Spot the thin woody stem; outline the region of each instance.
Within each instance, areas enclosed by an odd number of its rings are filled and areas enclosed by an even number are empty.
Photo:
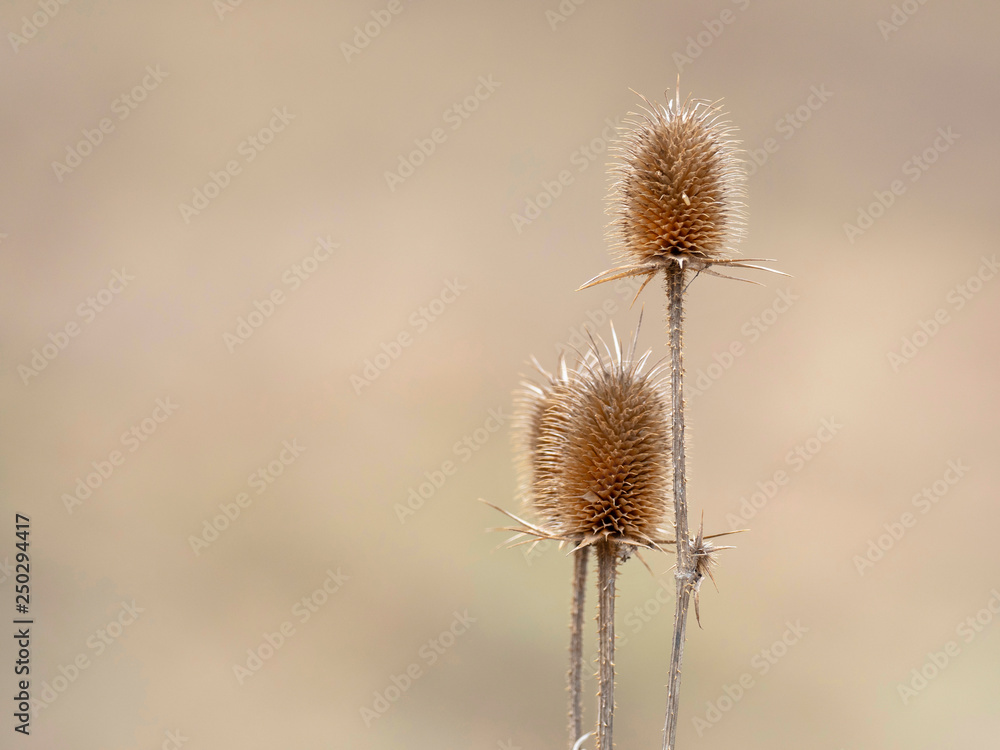
[[[571,619],[570,662],[568,674],[568,690],[570,698],[569,719],[569,749],[573,750],[583,731],[582,690],[583,637],[585,590],[590,548],[585,546],[574,553],[573,594],[571,608]]]
[[[597,735],[597,750],[613,750],[612,728],[614,708],[614,654],[615,640],[614,617],[616,569],[618,562],[618,543],[605,540],[597,543],[599,603],[598,629],[599,633],[599,709]]]
[[[683,315],[683,301],[685,269],[677,262],[666,267],[666,280],[670,370],[672,402],[671,451],[675,519],[677,560],[676,571],[676,603],[672,649],[669,672],[663,746],[664,750],[674,750],[678,717],[680,681],[688,611],[695,578],[695,561],[690,545],[686,491],[686,461],[685,452],[682,343]]]

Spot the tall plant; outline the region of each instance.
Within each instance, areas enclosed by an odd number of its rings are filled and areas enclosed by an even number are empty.
[[[681,102],[679,92],[664,105],[650,103],[629,124],[618,146],[609,210],[615,216],[611,232],[622,264],[591,279],[581,289],[632,276],[644,277],[638,293],[658,274],[665,280],[668,351],[667,364],[642,372],[649,353],[635,360],[635,338],[627,356],[612,329],[613,346],[602,349],[595,341],[573,369],[562,359],[556,376],[539,367],[545,382],[526,384],[520,400],[517,452],[523,493],[539,521],[536,525],[517,518],[519,533],[575,544],[574,588],[571,625],[570,708],[570,746],[577,742],[582,728],[580,678],[582,613],[588,547],[595,547],[598,561],[600,672],[597,750],[611,750],[614,703],[614,601],[617,564],[639,547],[658,548],[673,542],[676,548],[676,600],[663,741],[664,750],[675,747],[684,643],[691,601],[698,617],[698,593],[705,576],[710,576],[717,549],[701,531],[692,536],[687,495],[683,350],[684,294],[697,274],[731,278],[722,268],[770,269],[736,255],[735,246],[744,232],[745,169],[730,124],[719,106],[698,100]],[[660,527],[672,521],[670,532]]]

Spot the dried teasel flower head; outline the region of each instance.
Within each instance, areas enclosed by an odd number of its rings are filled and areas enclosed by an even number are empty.
[[[665,106],[646,101],[648,107],[645,118],[633,122],[634,127],[617,147],[621,159],[614,169],[617,179],[610,198],[611,209],[616,215],[622,255],[635,265],[662,264],[675,260],[710,261],[729,258],[729,245],[740,238],[744,224],[745,168],[738,156],[737,142],[732,139],[734,130],[720,109],[704,101],[689,101],[681,104],[679,95]]]
[[[669,395],[659,367],[645,368],[651,353],[635,358],[635,338],[627,354],[612,329],[612,346],[592,340],[592,345],[563,383],[553,390],[553,395],[539,422],[537,467],[534,492],[541,501],[541,527],[548,536],[585,545],[604,539],[637,546],[654,546],[669,534],[662,528],[672,523],[670,488],[670,412]]]
[[[628,276],[646,276],[646,282],[673,263],[721,276],[712,266],[759,268],[736,256],[735,246],[745,233],[745,164],[739,157],[738,142],[733,138],[735,130],[718,105],[696,99],[681,102],[679,91],[665,106],[644,99],[647,108],[635,118],[616,148],[619,159],[611,169],[615,180],[609,196],[609,211],[615,218],[611,225],[611,238],[624,265],[600,274],[581,288]]]

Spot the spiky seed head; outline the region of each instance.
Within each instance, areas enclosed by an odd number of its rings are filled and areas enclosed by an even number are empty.
[[[643,371],[650,352],[639,359],[624,355],[616,337],[613,349],[606,347],[603,352],[596,342],[568,379],[553,392],[552,400],[542,415],[538,435],[538,459],[535,488],[536,498],[540,498],[543,524],[558,538],[588,543],[604,539],[645,546],[664,537],[662,527],[671,522],[669,451],[669,398],[658,367]]]
[[[743,234],[744,220],[745,168],[738,156],[737,142],[733,140],[734,129],[718,106],[699,100],[680,102],[679,94],[664,106],[646,101],[647,107],[617,146],[619,161],[613,168],[614,182],[609,199],[609,212],[615,215],[612,230],[622,261],[634,267],[661,268],[673,261],[701,266],[730,258],[731,247]]]

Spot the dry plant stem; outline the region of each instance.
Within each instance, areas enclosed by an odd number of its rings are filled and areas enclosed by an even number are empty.
[[[685,270],[678,262],[667,265],[666,276],[670,371],[672,398],[672,421],[671,436],[677,560],[675,577],[677,589],[673,640],[668,680],[667,705],[664,732],[664,750],[674,750],[678,717],[680,679],[688,611],[695,578],[695,562],[690,545],[686,496],[683,376],[682,346],[683,342],[683,301]]]
[[[599,632],[599,710],[597,734],[597,750],[613,750],[612,730],[614,707],[614,653],[615,641],[614,618],[616,569],[618,561],[618,544],[605,539],[597,544],[599,603],[598,628]]]
[[[583,630],[586,579],[589,561],[589,547],[583,547],[574,553],[574,572],[573,595],[571,607],[571,619],[570,662],[568,674],[568,688],[570,696],[569,723],[569,749],[573,750],[583,731],[582,698]]]

